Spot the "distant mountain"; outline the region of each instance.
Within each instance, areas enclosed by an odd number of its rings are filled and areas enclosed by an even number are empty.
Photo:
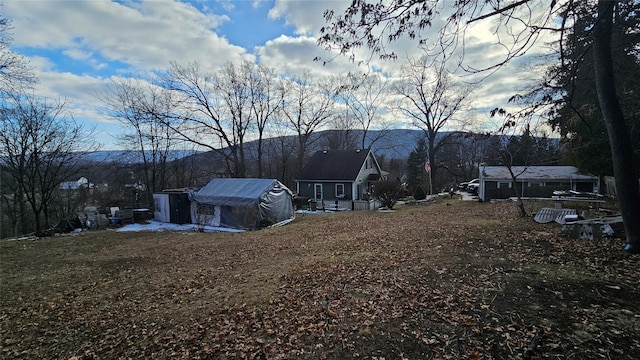
[[[372,147],[374,151],[377,155],[383,155],[387,158],[407,158],[409,154],[415,146],[417,139],[424,133],[420,130],[402,129],[394,129],[385,131],[375,130],[369,131],[368,134],[365,147]],[[134,164],[143,162],[142,156],[139,150],[99,150],[86,153],[85,158],[86,162],[107,163],[113,163]],[[311,140],[312,144],[310,148],[311,153],[328,147],[320,140],[332,131],[328,130],[314,133]],[[171,161],[198,154],[201,155],[209,151],[177,150],[170,150],[169,159]],[[256,151],[257,147],[257,141],[245,142],[245,148],[248,153],[252,153]],[[353,130],[351,133],[356,140],[360,145],[363,131],[361,130]],[[263,140],[265,144],[281,140],[274,138],[268,138]],[[291,141],[295,140],[295,135],[286,136]],[[151,157],[151,152],[147,150],[147,156]]]
[[[143,162],[143,158],[141,152],[136,150],[99,150],[97,151],[87,152],[84,157],[85,161],[101,163],[113,163],[134,164]],[[188,150],[170,150],[168,156],[168,160],[171,161],[179,159],[196,154],[198,151]],[[151,150],[146,152],[148,157],[152,156]]]
[[[416,145],[419,138],[424,137],[424,131],[415,129],[392,129],[388,130],[368,130],[364,148],[371,148],[378,157],[383,156],[387,159],[407,159]],[[134,164],[143,162],[140,151],[126,150],[101,150],[87,153],[86,160],[90,162]],[[337,133],[334,129],[314,133],[310,141],[311,145],[308,150],[309,155],[319,150],[331,149],[331,137]],[[214,160],[217,156],[213,154],[205,155],[212,152],[208,151],[180,150],[170,150],[169,161],[180,159],[195,155],[200,159]],[[350,135],[356,147],[361,147],[363,130],[351,130]],[[245,152],[250,157],[257,153],[257,141],[252,141],[245,143]],[[277,143],[283,140],[277,138],[268,138],[263,140],[264,148],[277,147]],[[285,138],[287,143],[295,143],[296,135],[290,135]],[[451,134],[450,132],[440,132],[437,141]],[[502,144],[509,140],[507,136],[500,136]],[[457,139],[464,142],[467,137],[463,136]],[[558,143],[560,139],[555,139]],[[151,156],[150,152],[146,153]]]

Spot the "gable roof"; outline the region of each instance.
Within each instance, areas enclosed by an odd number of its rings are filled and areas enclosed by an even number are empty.
[[[581,173],[578,168],[571,166],[513,166],[512,169],[517,179],[538,180],[570,179],[577,180],[597,180],[597,177],[592,175]],[[511,180],[511,176],[507,167],[505,166],[481,166],[480,170],[482,179],[487,180],[497,180],[506,179]]]
[[[297,180],[316,180],[335,181],[346,180],[351,181],[355,180],[359,173],[370,152],[368,149],[359,149],[355,150],[327,150],[317,151],[310,159],[297,178]]]
[[[280,190],[292,193],[288,188],[275,179],[237,178],[214,178],[197,192],[191,194],[192,201],[214,205],[231,206],[248,207],[257,205],[267,192],[274,190]]]

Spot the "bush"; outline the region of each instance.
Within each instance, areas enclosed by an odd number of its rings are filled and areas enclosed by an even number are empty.
[[[426,194],[421,185],[418,185],[415,190],[413,195],[415,200],[423,200],[426,198]]]
[[[376,182],[373,188],[372,196],[380,201],[383,207],[390,209],[394,206],[402,193],[402,187],[400,182],[394,181],[385,180],[383,181]]]

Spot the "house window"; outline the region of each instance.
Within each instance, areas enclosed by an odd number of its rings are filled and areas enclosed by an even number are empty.
[[[315,184],[314,188],[315,192],[314,197],[315,200],[321,200],[323,197],[322,184]]]
[[[497,184],[497,188],[510,188],[512,187],[512,183],[510,182],[498,182]]]
[[[369,169],[373,168],[373,160],[371,158],[367,158],[366,162],[365,163],[365,169]]]
[[[338,198],[344,198],[345,196],[345,189],[344,184],[336,184],[335,187],[335,197]]]

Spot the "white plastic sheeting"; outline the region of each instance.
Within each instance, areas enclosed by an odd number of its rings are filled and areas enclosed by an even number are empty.
[[[169,194],[153,193],[154,205],[154,220],[161,222],[168,223],[170,222],[170,213],[169,198]]]
[[[217,178],[212,180],[199,191],[190,193],[191,204],[192,222],[196,224],[211,226],[219,226],[240,229],[253,229],[285,223],[294,219],[295,215],[293,208],[293,194],[289,189],[277,180],[273,179],[227,178]]]

